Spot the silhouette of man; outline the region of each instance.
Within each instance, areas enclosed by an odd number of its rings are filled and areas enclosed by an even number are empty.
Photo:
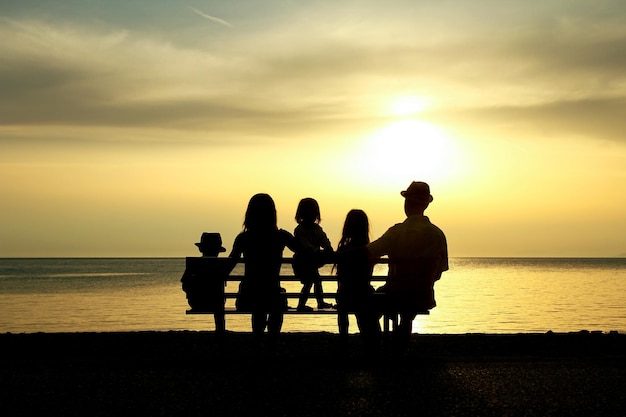
[[[404,208],[407,219],[391,227],[378,239],[367,245],[368,256],[373,260],[385,255],[389,256],[389,272],[385,285],[379,289],[387,294],[386,308],[392,313],[400,315],[400,321],[393,334],[394,347],[402,352],[408,350],[412,327],[412,322],[417,313],[429,310],[436,306],[434,295],[434,284],[448,268],[447,242],[444,233],[423,214],[425,210],[433,200],[428,184],[414,181],[401,195],[405,198]]]

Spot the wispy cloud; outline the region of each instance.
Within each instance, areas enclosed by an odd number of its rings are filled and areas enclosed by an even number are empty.
[[[224,20],[214,16],[212,16],[197,9],[193,7],[189,7],[192,11],[200,16],[205,18],[214,22],[216,22],[229,27],[232,27],[232,24]]]

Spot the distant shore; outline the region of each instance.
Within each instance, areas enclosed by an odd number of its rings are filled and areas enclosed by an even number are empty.
[[[251,333],[228,333],[220,336],[212,332],[173,331],[162,332],[0,334],[0,387],[2,408],[8,416],[48,413],[63,415],[127,415],[135,412],[148,415],[223,416],[255,415],[332,416],[497,415],[626,415],[626,335],[615,333],[510,334],[414,335],[410,352],[401,359],[388,354],[369,359],[362,354],[359,335],[351,335],[344,350],[336,333],[283,333],[274,356],[257,353]]]

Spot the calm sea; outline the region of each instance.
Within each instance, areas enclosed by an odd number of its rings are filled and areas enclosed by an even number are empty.
[[[626,258],[613,259],[477,258],[452,258],[449,270],[436,285],[437,306],[429,316],[418,316],[414,324],[414,331],[422,333],[510,333],[529,332],[612,331],[626,332]],[[0,259],[0,333],[137,331],[148,330],[214,330],[212,316],[184,314],[188,306],[179,281],[185,266],[185,258],[98,259]],[[285,317],[284,331],[320,331],[337,332],[336,318],[332,316],[289,316]],[[235,331],[250,331],[249,316],[227,316],[227,329]],[[351,333],[357,329],[351,316]],[[325,283],[325,289],[332,290],[332,283]],[[293,283],[297,288],[287,288],[298,292],[299,284]],[[382,265],[378,273],[385,273]]]

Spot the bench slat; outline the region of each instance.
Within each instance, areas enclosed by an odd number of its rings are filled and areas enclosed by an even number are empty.
[[[300,282],[300,278],[293,275],[280,275],[279,278],[281,282]],[[333,275],[323,275],[320,277],[322,282],[337,282],[337,277]],[[243,277],[242,275],[230,275],[224,280],[227,282],[240,282]],[[382,282],[386,281],[387,277],[385,276],[376,275],[371,277],[369,281],[378,282]]]
[[[338,311],[337,309],[319,309],[315,308],[310,311],[299,311],[295,308],[290,308],[282,312],[285,314],[326,314],[337,315]],[[239,315],[244,314],[251,314],[251,311],[240,311],[233,308],[224,308],[224,314],[231,315],[235,314]],[[186,314],[192,315],[213,314],[218,313],[215,311],[199,310],[186,310]],[[416,313],[419,315],[429,315],[429,311],[420,311]],[[347,311],[348,314],[355,314],[351,311]]]

